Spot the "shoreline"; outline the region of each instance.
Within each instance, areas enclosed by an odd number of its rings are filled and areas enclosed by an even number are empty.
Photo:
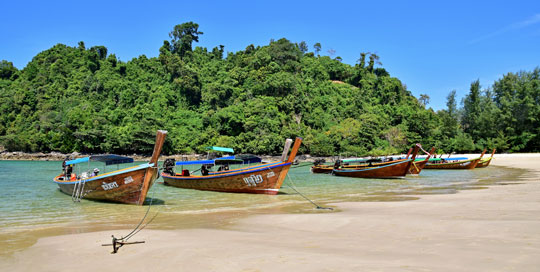
[[[101,155],[106,154],[85,154],[76,152],[70,153],[63,153],[57,152],[45,153],[41,152],[31,153],[22,152],[18,151],[14,152],[2,151],[4,152],[0,152],[0,160],[13,161],[63,161],[66,157],[77,158],[84,157],[92,155]],[[185,155],[177,154],[175,155],[161,155],[160,160],[162,161],[166,159],[173,158],[178,161],[187,160],[197,160],[205,158],[207,154],[191,154]],[[151,155],[131,154],[133,155],[120,155],[133,158],[136,161],[147,161],[151,159]],[[266,159],[270,159],[275,160],[280,158],[282,156],[260,155],[261,158]],[[313,157],[313,159],[307,159],[312,161],[314,159],[321,158],[323,157]],[[308,154],[303,156],[306,157],[311,158]]]
[[[224,228],[202,228],[167,230],[145,229],[133,239],[147,241],[142,245],[132,245],[121,248],[118,254],[110,254],[111,247],[101,247],[101,243],[110,243],[110,233],[125,233],[125,230],[86,233],[40,238],[36,244],[0,262],[10,271],[47,270],[112,270],[119,266],[137,271],[147,270],[178,271],[179,263],[191,271],[277,271],[281,270],[310,271],[358,271],[362,270],[391,271],[536,271],[540,263],[540,206],[540,154],[496,154],[491,166],[502,166],[524,169],[528,172],[503,184],[488,185],[484,190],[460,190],[457,194],[433,195],[419,195],[419,200],[392,202],[352,202],[330,203],[342,211],[335,213],[267,214],[250,216]]]
[[[71,153],[62,153],[58,152],[42,153],[44,152],[29,153],[17,151],[13,152],[8,151],[0,152],[0,160],[13,161],[63,161],[66,157],[77,158],[93,155],[103,155],[101,154],[88,154],[75,152]],[[188,155],[180,155],[160,156],[163,160],[169,158],[173,158],[177,159],[188,158],[192,159],[204,155],[194,154]],[[131,154],[133,155],[121,155],[134,158],[135,161],[143,161],[148,160],[152,157],[149,155]]]
[[[40,152],[30,153],[18,151],[10,151],[0,150],[0,160],[13,161],[63,161],[66,157],[77,158],[93,155],[102,155],[107,153],[93,154],[89,154],[76,152],[70,153],[51,152],[47,153]],[[189,160],[197,160],[205,158],[206,154],[177,154],[173,155],[160,155],[160,161],[164,161],[166,159],[172,158],[178,161]],[[318,159],[325,159],[327,163],[332,162],[337,156],[312,156],[308,154],[301,154],[297,156],[300,161],[309,162],[313,162]],[[495,153],[495,158],[500,157],[534,157],[540,153]],[[151,155],[132,154],[130,155],[121,155],[123,156],[132,157],[136,161],[146,161],[150,159]],[[269,155],[255,155],[260,157],[264,160],[278,160],[282,156],[276,155],[277,156]],[[458,157],[462,156],[473,157],[478,157],[480,153],[464,153],[460,154],[452,154],[452,157]],[[488,157],[491,155],[487,151],[484,157]],[[397,154],[391,156],[397,156],[399,155],[404,156],[407,154]],[[443,154],[443,158],[446,158],[448,154]],[[370,156],[363,156],[366,158],[370,158]],[[423,156],[423,154],[419,154],[419,156]]]

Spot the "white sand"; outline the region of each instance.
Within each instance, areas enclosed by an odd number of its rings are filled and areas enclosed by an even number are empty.
[[[253,216],[243,220],[228,230],[200,229],[161,231],[144,229],[132,240],[145,240],[146,244],[125,246],[116,254],[110,254],[111,247],[100,247],[101,243],[109,243],[110,233],[127,233],[123,230],[80,234],[41,238],[35,245],[0,262],[0,271],[282,271],[540,271],[540,154],[496,154],[493,165],[505,165],[528,169],[526,180],[518,180],[520,184],[492,186],[484,190],[465,190],[451,195],[427,195],[416,201],[340,203],[335,204],[344,212],[316,214],[281,214]]]

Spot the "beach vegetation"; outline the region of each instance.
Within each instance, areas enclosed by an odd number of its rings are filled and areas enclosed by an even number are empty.
[[[435,111],[429,107],[429,95],[415,97],[402,82],[383,67],[378,54],[362,52],[356,65],[345,64],[336,57],[320,55],[322,46],[317,42],[310,53],[306,42],[295,43],[284,38],[273,40],[262,46],[248,45],[243,51],[227,52],[222,44],[210,49],[194,45],[204,35],[196,23],[188,22],[175,26],[155,57],[139,56],[128,61],[120,60],[104,46],[87,47],[83,41],[74,47],[58,44],[38,54],[20,71],[7,60],[0,61],[0,143],[7,151],[46,152],[52,151],[96,153],[151,154],[156,129],[169,130],[163,153],[171,154],[204,152],[205,146],[224,145],[234,148],[238,153],[279,154],[284,138],[305,137],[300,152],[323,156],[342,154],[360,155],[406,152],[413,143],[420,143],[425,147],[434,146],[445,152],[478,152],[486,148],[496,148],[502,152],[540,152],[540,69],[507,74],[484,89],[479,80],[474,81],[462,103],[458,103],[455,90],[448,93],[446,109]]]

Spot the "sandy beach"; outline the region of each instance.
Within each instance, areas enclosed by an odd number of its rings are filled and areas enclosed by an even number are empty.
[[[455,194],[437,195],[420,195],[420,199],[411,201],[379,202],[333,203],[341,212],[302,214],[270,214],[251,216],[222,229],[198,229],[162,230],[144,229],[131,240],[144,240],[146,244],[125,246],[116,254],[111,254],[111,247],[102,247],[101,243],[110,243],[110,233],[126,233],[130,230],[86,233],[42,238],[31,247],[0,260],[0,271],[232,271],[539,271],[540,264],[540,154],[497,154],[490,167],[504,166],[526,169],[525,174],[503,183],[478,190],[462,190]]]

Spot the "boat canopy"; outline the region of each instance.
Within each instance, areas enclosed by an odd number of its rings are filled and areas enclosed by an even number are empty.
[[[234,153],[234,150],[232,148],[220,147],[215,146],[211,146],[206,148],[208,150],[219,151],[223,152]]]
[[[241,155],[236,155],[235,158],[238,159],[242,160],[244,164],[261,163],[262,161],[262,159],[261,158],[251,154],[239,154]]]
[[[243,164],[244,162],[243,160],[237,159],[216,159],[214,163],[216,165],[221,165],[238,164]]]
[[[445,157],[439,159],[443,159],[447,161],[463,160],[468,160],[468,157],[456,157],[444,158]]]
[[[79,158],[72,160],[66,161],[66,165],[70,165],[77,164],[85,162],[88,162],[90,157],[82,157],[84,158]]]
[[[430,162],[435,161],[440,161],[443,159],[439,158],[429,158],[429,160]],[[418,157],[414,160],[417,161],[422,161],[426,159],[427,158],[423,157],[418,158]]]
[[[182,165],[205,164],[213,164],[217,165],[230,164],[245,164],[258,163],[263,162],[261,158],[254,155],[238,155],[234,156],[229,156],[225,157],[217,158],[213,160],[207,160],[185,161],[180,161],[176,162],[176,165]]]
[[[358,162],[365,162],[370,159],[366,158],[350,158],[348,159],[342,159],[341,161],[345,163]]]
[[[124,163],[131,163],[134,161],[133,158],[123,156],[115,155],[95,155],[93,156],[85,157],[72,160],[66,162],[66,165],[70,165],[77,164],[90,161],[96,161],[103,162],[107,165],[121,164]]]
[[[215,162],[215,160],[196,160],[194,161],[180,161],[176,162],[176,165],[185,165],[202,164],[214,164]],[[218,159],[233,159],[236,157],[232,156],[227,156],[229,157],[224,157]]]

